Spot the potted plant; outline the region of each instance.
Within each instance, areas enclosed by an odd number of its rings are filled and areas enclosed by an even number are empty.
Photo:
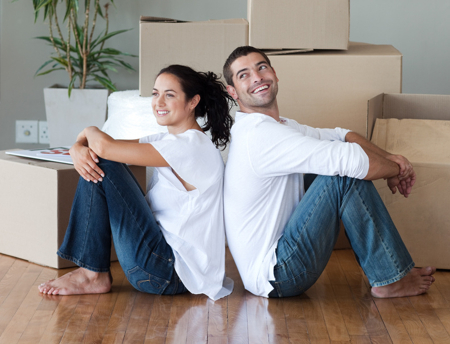
[[[136,56],[105,46],[107,40],[129,30],[121,30],[109,32],[109,19],[108,12],[110,4],[101,5],[100,0],[85,0],[82,9],[78,0],[33,0],[36,22],[42,12],[44,21],[49,25],[49,36],[35,37],[49,43],[52,48],[53,52],[48,60],[37,69],[36,76],[44,75],[57,71],[66,71],[68,78],[67,88],[56,85],[44,89],[44,93],[50,142],[50,146],[72,145],[78,133],[85,127],[89,125],[102,126],[106,118],[107,97],[109,93],[117,90],[109,77],[108,72],[117,72],[117,67],[134,70],[130,64],[122,60],[122,56]],[[103,19],[104,27],[101,32],[96,33],[99,18]],[[93,82],[97,87],[92,87]]]

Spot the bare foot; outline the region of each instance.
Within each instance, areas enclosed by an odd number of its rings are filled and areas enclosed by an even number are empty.
[[[436,272],[436,268],[430,266],[422,268],[414,268],[402,279],[394,283],[380,287],[372,287],[371,292],[372,296],[380,298],[405,297],[419,295],[425,293],[430,287],[435,280],[435,279],[432,275]]]
[[[78,269],[64,275],[56,279],[50,280],[38,286],[39,291],[44,294],[53,295],[89,294],[106,293],[111,290],[112,278],[110,272],[100,273],[95,272],[82,268],[78,268]]]

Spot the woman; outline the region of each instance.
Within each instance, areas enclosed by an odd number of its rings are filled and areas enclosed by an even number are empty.
[[[233,287],[233,281],[225,277],[225,240],[223,218],[222,186],[223,182],[223,162],[218,148],[228,143],[232,119],[229,113],[229,97],[225,88],[214,73],[202,73],[180,65],[171,65],[158,73],[153,92],[152,105],[158,124],[167,126],[168,133],[155,134],[136,140],[115,140],[95,127],[89,127],[79,134],[77,141],[70,150],[75,168],[81,176],[75,197],[68,229],[58,255],[77,264],[80,268],[57,279],[41,284],[38,289],[44,294],[61,295],[97,293],[105,293],[111,289],[110,258],[111,235],[121,265],[130,283],[138,290],[152,294],[202,293],[215,300],[230,294]],[[155,170],[146,195],[141,190],[126,164],[154,166]],[[205,123],[203,129],[197,122],[197,118],[203,118]],[[213,141],[204,133],[208,129]]]

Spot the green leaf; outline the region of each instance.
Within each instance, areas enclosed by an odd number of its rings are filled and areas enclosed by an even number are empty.
[[[74,86],[76,78],[74,77],[72,77],[72,79],[69,84],[68,87],[68,97],[70,98],[72,90]]]
[[[66,69],[61,67],[59,68],[54,68],[41,73],[34,75],[36,76],[40,76],[48,74],[54,71],[60,70],[64,70]]]
[[[111,83],[111,81],[106,78],[101,77],[97,75],[93,75],[96,81],[97,81],[109,90],[112,91],[117,91],[116,87]]]
[[[37,75],[39,72],[41,70],[49,64],[55,61],[51,59],[51,60],[46,61],[45,63],[38,68],[34,76],[38,76]]]
[[[93,49],[100,44],[105,41],[112,37],[117,35],[131,30],[132,29],[123,29],[125,30],[120,30],[112,32],[106,35],[105,35],[96,42],[91,45],[91,50]]]
[[[68,67],[68,63],[66,59],[57,57],[50,57],[54,60],[60,64],[66,67]]]

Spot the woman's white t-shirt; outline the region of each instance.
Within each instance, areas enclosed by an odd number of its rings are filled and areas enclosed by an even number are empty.
[[[223,214],[223,180],[224,164],[219,151],[211,141],[209,137],[200,131],[191,129],[181,134],[175,135],[167,133],[162,133],[148,136],[140,139],[140,143],[151,143],[171,167],[157,167],[147,188],[146,198],[168,244],[172,247],[175,257],[175,269],[186,288],[193,294],[204,294],[214,300],[221,298],[230,294],[233,289],[233,281],[225,276],[225,234]],[[173,171],[183,180],[197,189],[188,192]]]

